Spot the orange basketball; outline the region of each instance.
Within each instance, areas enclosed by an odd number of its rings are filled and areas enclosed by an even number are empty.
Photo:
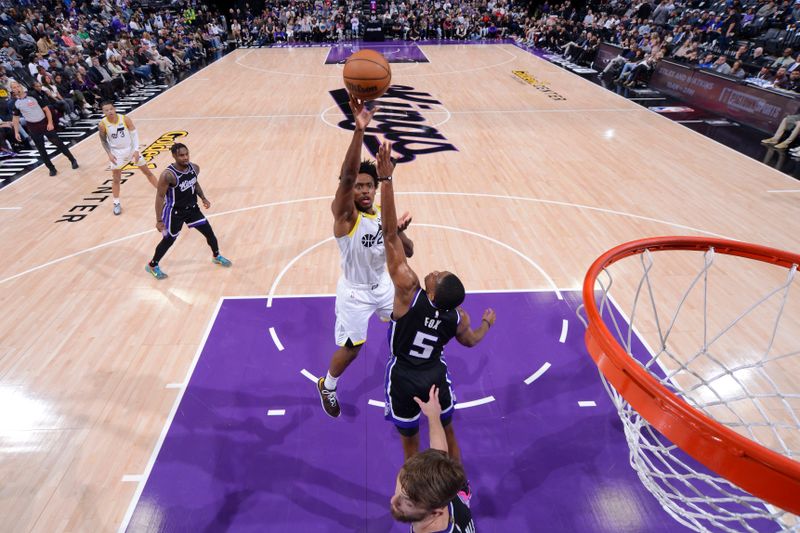
[[[345,86],[351,95],[362,100],[373,100],[383,95],[391,83],[391,71],[389,63],[381,53],[373,50],[364,49],[352,54],[345,62],[343,73]]]

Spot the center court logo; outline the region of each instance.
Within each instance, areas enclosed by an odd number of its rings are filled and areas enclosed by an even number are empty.
[[[512,73],[519,79],[543,93],[551,100],[565,101],[566,98],[550,88],[548,83],[537,79],[526,71],[518,70],[513,70]]]
[[[112,194],[113,179],[106,179],[102,184],[93,190],[88,197],[83,197],[82,202],[73,206],[55,222],[77,222],[83,220],[89,212],[93,211]],[[157,155],[168,150],[175,144],[176,140],[188,135],[188,131],[171,131],[163,134],[155,141],[140,152],[141,158],[148,163],[147,167],[153,169],[157,166],[151,162]],[[135,164],[129,164],[122,168],[121,184],[134,174],[132,170],[138,168]]]
[[[398,163],[404,163],[412,161],[419,155],[450,151],[459,151],[435,127],[425,124],[429,120],[425,115],[430,113],[434,106],[442,106],[441,102],[432,97],[429,93],[417,91],[411,86],[392,85],[382,97],[377,100],[378,110],[364,136],[364,143],[372,155],[376,156],[381,143],[380,134],[393,143],[393,152],[399,154]],[[352,131],[355,129],[353,116],[348,104],[349,98],[345,88],[329,91],[332,97],[346,118],[337,124],[340,128]]]

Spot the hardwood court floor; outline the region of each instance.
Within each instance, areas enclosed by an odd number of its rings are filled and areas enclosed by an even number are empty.
[[[82,168],[71,172],[62,156],[54,160],[60,174],[52,179],[42,167],[0,192],[0,297],[3,317],[0,327],[0,531],[108,531],[119,527],[179,390],[166,385],[182,383],[220,296],[267,294],[281,273],[277,294],[332,294],[339,274],[337,247],[329,241],[310,251],[284,272],[293,258],[331,236],[330,200],[351,133],[335,126],[344,117],[329,92],[341,88],[341,66],[324,64],[326,48],[239,50],[214,63],[131,114],[147,145],[168,131],[183,130],[212,208],[206,211],[233,268],[224,270],[212,265],[203,237],[187,228],[161,264],[170,277],[158,283],[143,271],[159,238],[154,228],[154,191],[138,172],[123,187],[123,215],[113,217],[109,198],[79,222],[57,222],[110,178],[104,153],[94,135],[72,149]],[[800,249],[797,195],[768,192],[797,186],[794,180],[510,45],[484,46],[422,46],[431,63],[394,65],[394,83],[428,93],[442,105],[416,108],[457,150],[421,155],[395,172],[399,209],[412,211],[417,223],[449,227],[411,227],[417,250],[411,262],[417,273],[445,267],[458,273],[470,291],[579,287],[589,263],[604,250],[626,240],[665,234],[718,235],[796,251]],[[512,75],[520,69],[539,80],[539,90]],[[321,317],[308,327],[333,328],[333,317]],[[154,159],[160,170],[172,161],[168,151]]]

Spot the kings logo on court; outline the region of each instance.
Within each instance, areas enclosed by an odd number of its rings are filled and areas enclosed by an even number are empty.
[[[376,101],[379,110],[375,115],[365,133],[364,143],[371,154],[377,156],[382,136],[393,143],[393,152],[398,156],[397,163],[412,162],[417,156],[448,151],[458,151],[435,126],[430,125],[431,121],[425,114],[431,115],[435,106],[442,106],[442,103],[426,92],[416,91],[413,87],[401,85],[392,85],[383,96]],[[337,124],[340,128],[352,131],[355,129],[354,118],[348,104],[349,98],[346,89],[338,89],[329,92],[345,118]]]

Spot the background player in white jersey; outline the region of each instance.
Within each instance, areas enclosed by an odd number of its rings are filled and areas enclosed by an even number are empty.
[[[154,175],[147,166],[147,162],[140,159],[138,133],[133,122],[128,116],[117,114],[114,104],[109,101],[103,101],[102,106],[103,118],[98,125],[100,141],[107,154],[111,164],[113,183],[112,182],[113,211],[115,215],[121,215],[120,197],[121,169],[130,163],[136,165],[145,175],[153,187],[158,188],[158,181]]]
[[[361,149],[365,130],[378,108],[367,109],[363,103],[351,97],[350,105],[355,121],[355,131],[342,165],[338,188],[331,207],[334,218],[334,235],[339,245],[343,272],[337,285],[335,339],[339,347],[332,357],[327,375],[318,380],[318,390],[323,408],[330,417],[338,417],[341,411],[336,392],[338,379],[347,367],[357,356],[366,340],[369,318],[374,312],[387,321],[392,309],[394,289],[386,271],[380,207],[373,205],[377,188],[377,169],[374,162],[361,162]],[[406,214],[393,224],[399,228],[400,241],[407,257],[413,254],[413,244],[403,233],[412,219]]]
[[[408,265],[398,233],[392,179],[394,166],[390,159],[391,145],[385,141],[379,151],[377,161],[384,213],[384,236],[388,270],[395,289],[390,336],[391,356],[387,365],[385,387],[385,418],[395,425],[400,434],[406,460],[416,454],[419,448],[419,429],[420,407],[416,397],[426,397],[432,385],[436,385],[440,391],[438,398],[442,409],[441,420],[445,428],[448,452],[453,459],[460,462],[460,452],[453,429],[452,418],[456,402],[452,384],[444,357],[444,347],[454,336],[463,346],[472,347],[482,340],[495,321],[495,312],[490,308],[484,311],[479,328],[472,329],[469,315],[460,307],[465,297],[464,286],[455,274],[445,271],[434,271],[425,276],[423,288],[417,275]]]

